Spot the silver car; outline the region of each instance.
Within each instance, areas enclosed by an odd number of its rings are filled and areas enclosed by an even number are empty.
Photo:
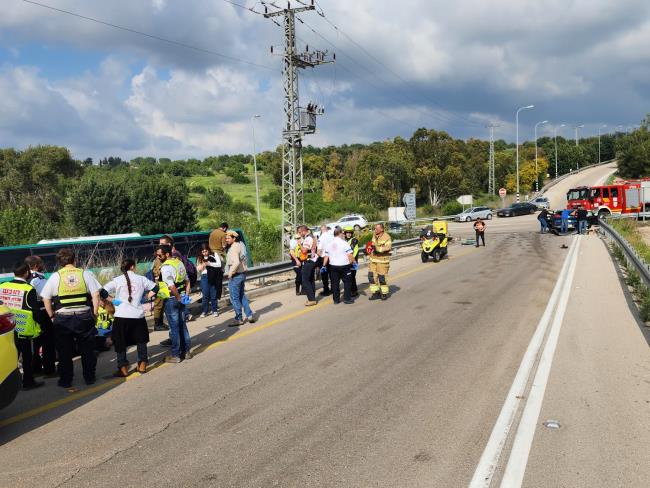
[[[470,208],[455,216],[454,221],[461,221],[469,222],[477,219],[478,218],[484,219],[491,220],[493,215],[492,210],[488,207],[483,206],[479,207],[474,207]]]
[[[538,209],[549,209],[550,207],[549,199],[547,197],[541,196],[530,201],[531,204],[536,205]]]

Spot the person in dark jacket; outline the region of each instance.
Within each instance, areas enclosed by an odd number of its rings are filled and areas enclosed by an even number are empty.
[[[588,217],[588,213],[586,209],[581,205],[576,212],[577,221],[578,229],[578,234],[585,234],[587,230]]]
[[[545,208],[544,207],[537,218],[540,223],[541,228],[540,233],[545,233],[549,231],[548,220],[549,211]]]

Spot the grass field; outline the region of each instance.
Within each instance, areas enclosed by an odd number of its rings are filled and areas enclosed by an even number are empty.
[[[230,182],[230,178],[221,173],[214,176],[195,176],[191,177],[186,180],[188,186],[191,191],[192,186],[200,185],[209,188],[216,186],[220,187],[235,200],[248,203],[256,207],[256,200],[254,178],[251,170],[248,175],[251,180],[250,184],[234,184]],[[259,186],[260,188],[260,211],[262,220],[274,224],[280,225],[281,221],[281,209],[271,209],[265,202],[261,201],[262,197],[275,187],[270,176],[258,171]],[[199,219],[199,230],[209,230],[209,225],[210,217]],[[191,201],[196,202],[204,197],[199,193],[190,192]]]

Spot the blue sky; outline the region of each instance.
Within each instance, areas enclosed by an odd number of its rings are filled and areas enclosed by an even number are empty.
[[[501,124],[497,137],[514,140],[514,113],[517,107],[535,103],[536,109],[521,114],[521,139],[531,138],[534,123],[543,120],[571,125],[585,124],[584,134],[594,134],[599,126],[636,125],[650,110],[650,3],[644,0],[548,0],[544,2],[523,0],[460,0],[452,3],[439,0],[405,0],[397,6],[393,0],[323,0],[318,2],[327,17],[306,13],[298,25],[298,44],[337,51],[337,62],[303,74],[300,101],[324,104],[327,113],[319,121],[319,131],[305,142],[316,145],[368,142],[398,136],[408,137],[420,126],[445,130],[457,137],[487,137],[487,123]],[[17,0],[4,0],[8,4],[0,23],[0,110],[0,145],[19,147],[42,143],[68,145],[77,158],[113,156],[199,157],[230,152],[251,152],[251,115],[263,116],[255,121],[258,148],[271,149],[280,142],[282,122],[281,58],[270,55],[269,47],[282,45],[282,30],[265,19],[221,0],[112,0],[45,0],[41,3],[249,61],[265,67],[251,66],[107,27]],[[239,0],[250,7],[253,0]]]

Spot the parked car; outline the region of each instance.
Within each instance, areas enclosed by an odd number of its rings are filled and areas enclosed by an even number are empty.
[[[529,203],[536,205],[539,210],[544,209],[549,209],[550,207],[550,203],[548,198],[543,196],[540,196],[530,201]]]
[[[350,214],[342,217],[334,224],[342,227],[348,226],[352,226],[356,231],[360,230],[368,226],[368,222],[364,216],[360,214]]]
[[[529,202],[524,202],[522,203],[515,203],[508,207],[501,209],[497,210],[497,217],[510,217],[523,215],[534,214],[537,210],[537,206]]]
[[[387,231],[392,234],[399,234],[403,233],[405,229],[403,224],[399,222],[389,222],[387,228],[388,226]]]
[[[480,207],[474,207],[470,208],[455,216],[454,220],[462,222],[469,222],[477,219],[478,218],[491,220],[493,215],[490,208],[483,206]]]
[[[15,319],[7,306],[0,302],[0,409],[4,408],[13,402],[13,401],[22,387],[22,379],[20,371],[18,367],[18,354],[16,349],[14,337]]]

